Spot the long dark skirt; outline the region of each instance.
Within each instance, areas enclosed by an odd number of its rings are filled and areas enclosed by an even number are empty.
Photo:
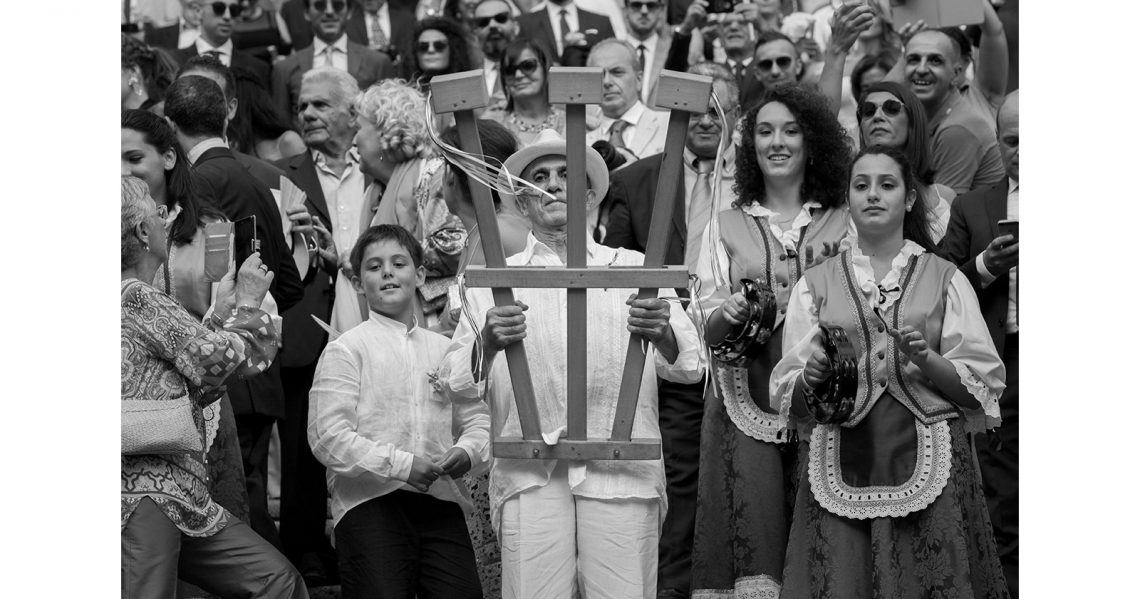
[[[885,598],[910,599],[924,597],[951,598],[1004,598],[1009,596],[1001,569],[980,480],[963,423],[959,418],[950,422],[952,462],[949,479],[943,491],[929,507],[900,518],[848,519],[825,510],[816,500],[808,482],[808,441],[800,443],[799,485],[788,547],[782,598]]]

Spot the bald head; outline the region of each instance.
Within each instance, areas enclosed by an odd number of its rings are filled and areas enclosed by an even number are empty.
[[[1018,150],[1019,116],[1019,89],[1007,95],[998,113],[997,120],[998,129],[997,134],[999,147],[1009,178],[1019,182],[1019,154]]]

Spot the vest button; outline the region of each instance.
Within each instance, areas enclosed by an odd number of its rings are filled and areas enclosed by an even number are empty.
[[[785,261],[787,258],[786,254],[782,254],[777,258],[781,261]]]
[[[887,382],[886,380],[882,380],[881,382],[880,380],[880,386],[885,388],[886,386],[887,388]]]
[[[884,326],[880,324],[877,328],[878,332],[883,333],[885,330]]]
[[[786,283],[781,283],[781,287],[783,288],[787,288],[788,286],[788,284]]]
[[[877,356],[880,360],[885,359],[885,353],[880,351],[881,352],[878,352]]]

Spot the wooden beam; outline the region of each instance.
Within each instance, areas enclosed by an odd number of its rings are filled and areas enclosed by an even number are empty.
[[[660,441],[652,439],[634,439],[620,443],[602,440],[589,440],[561,442],[555,445],[548,445],[542,441],[531,441],[519,438],[499,438],[493,442],[492,453],[495,458],[528,459],[606,460],[660,460],[662,453]]]
[[[706,112],[712,85],[711,78],[664,71],[658,81],[657,106],[667,105],[671,107],[665,148],[658,180],[645,254],[644,266],[651,268],[663,266],[675,199],[683,180],[682,158],[689,122],[689,112],[701,113]],[[625,364],[610,440],[622,442],[631,439],[633,423],[646,357],[641,348],[642,338],[638,335],[630,335]],[[638,293],[638,299],[654,298],[659,290],[655,287],[641,287]],[[703,102],[698,99],[702,92],[695,89],[698,80],[703,86]]]
[[[587,259],[587,215],[586,126],[585,103],[601,102],[603,74],[600,68],[555,68],[550,69],[548,93],[550,102],[565,104],[566,115],[567,169],[566,193],[567,201],[567,266],[571,268],[585,268]],[[587,326],[587,288],[567,288],[567,437],[573,441],[585,441],[587,437]]]
[[[430,81],[432,110],[437,113],[446,113],[477,109],[487,106],[489,101],[482,69],[431,77]]]
[[[584,268],[552,267],[524,267],[494,268],[472,265],[465,270],[465,285],[470,288],[506,287],[523,288],[640,288],[645,287],[668,288],[684,288],[688,286],[688,273],[685,266],[671,265],[654,268],[635,266],[588,266]]]
[[[541,439],[541,431],[534,391],[524,344],[520,342],[507,346],[504,350],[523,436],[528,439]],[[473,183],[469,186],[472,192],[486,263],[494,267],[506,267],[506,262],[495,210],[489,189],[482,185]],[[465,109],[454,114],[460,135],[460,147],[466,152],[483,155],[474,112]],[[513,305],[515,300],[513,290],[509,288],[493,288],[492,292],[495,304],[500,306]],[[450,101],[445,94],[443,101]]]

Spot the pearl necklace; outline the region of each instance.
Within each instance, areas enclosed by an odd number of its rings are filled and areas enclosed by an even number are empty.
[[[542,122],[537,124],[529,124],[518,118],[515,112],[508,113],[508,119],[520,132],[539,132],[545,129],[552,129],[556,128],[556,113],[552,110]]]

